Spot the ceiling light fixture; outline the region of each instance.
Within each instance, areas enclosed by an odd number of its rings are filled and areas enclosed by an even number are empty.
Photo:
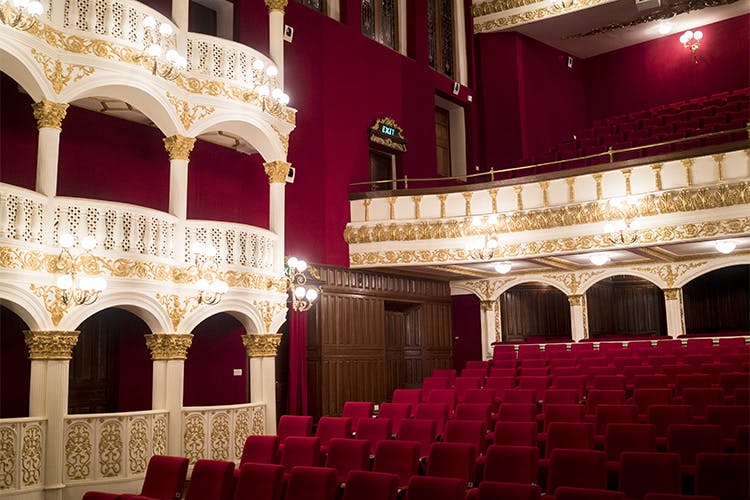
[[[63,274],[57,278],[56,285],[62,292],[62,300],[64,304],[88,305],[95,303],[107,285],[106,280],[99,276],[94,277],[86,276],[78,279],[78,274],[84,271],[85,266],[83,260],[92,259],[91,252],[98,244],[93,236],[85,236],[81,241],[82,253],[74,256],[70,250],[76,245],[75,236],[64,232],[59,239],[61,250],[55,262],[55,269]]]
[[[26,32],[36,25],[40,16],[44,10],[42,3],[37,0],[0,0],[0,22],[9,26]]]
[[[589,259],[591,263],[597,266],[601,266],[607,263],[611,260],[607,254],[601,253],[590,254]]]
[[[634,243],[638,238],[638,232],[641,227],[640,222],[636,220],[632,220],[632,216],[636,214],[635,208],[639,202],[638,198],[632,197],[623,199],[617,198],[608,201],[609,209],[616,212],[618,219],[604,225],[604,232],[608,240],[615,245],[628,245]]]
[[[736,242],[732,240],[719,240],[714,243],[716,250],[723,254],[728,254],[734,251],[736,247]]]
[[[140,57],[153,74],[168,80],[175,80],[187,66],[187,60],[176,49],[176,43],[173,27],[167,23],[158,23],[154,17],[148,16],[143,19],[144,35],[144,49]]]
[[[496,251],[499,246],[499,240],[497,236],[493,234],[494,235],[486,235],[482,238],[473,238],[469,239],[465,246],[470,258],[477,260],[491,260],[494,256]]]
[[[192,250],[195,255],[194,260],[194,264],[189,271],[191,275],[198,276],[195,285],[198,291],[198,302],[203,304],[214,305],[220,302],[223,296],[228,290],[228,283],[218,278],[218,265],[216,261],[217,251],[213,245],[200,242],[195,242],[192,246]]]
[[[510,262],[499,262],[494,265],[494,267],[495,271],[500,274],[506,274],[510,271],[512,267],[512,263]]]

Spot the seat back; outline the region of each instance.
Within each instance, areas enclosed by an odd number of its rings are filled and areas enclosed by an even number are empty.
[[[637,411],[636,405],[612,405],[604,404],[597,406],[595,421],[595,431],[596,435],[603,435],[608,424],[613,423],[631,423],[635,422]]]
[[[662,405],[667,405],[671,403],[672,399],[672,390],[668,388],[643,388],[639,389],[634,389],[632,398],[633,402],[638,408],[638,414],[646,416],[649,406],[657,404]]]
[[[336,438],[350,438],[352,431],[352,419],[348,417],[321,417],[318,423],[315,436],[321,439],[321,447],[326,447],[330,440]]]
[[[495,395],[496,393],[494,389],[482,388],[484,389],[470,389],[465,392],[464,397],[464,403],[469,404],[487,404],[491,406],[491,409],[495,404]]]
[[[281,500],[284,471],[284,467],[279,465],[271,464],[248,463],[243,465],[240,469],[239,479],[235,491],[234,500],[244,500],[250,498],[254,500]]]
[[[432,444],[436,439],[437,435],[437,424],[436,420],[418,419],[413,420],[405,420],[402,424],[398,439],[405,441],[414,441],[419,443],[420,447],[419,452],[421,457],[429,455],[429,451]]]
[[[487,426],[489,426],[491,418],[491,410],[492,406],[489,404],[467,403],[461,403],[456,406],[455,415],[455,420],[479,420],[484,421]]]
[[[736,428],[741,425],[747,425],[750,421],[750,406],[744,405],[726,405],[716,406],[710,405],[706,407],[706,423],[722,426],[722,437],[729,438],[735,437],[736,433]]]
[[[596,407],[601,404],[620,405],[624,404],[625,400],[625,390],[593,389],[589,391],[586,403],[586,414],[592,416],[596,415]]]
[[[446,477],[415,476],[410,479],[407,490],[406,496],[406,500],[464,500],[466,488],[466,484],[462,479]]]
[[[427,473],[428,476],[447,477],[462,479],[466,485],[472,486],[476,480],[476,460],[477,452],[475,446],[467,443],[447,442],[435,442],[431,448],[428,462]]]
[[[388,418],[380,418],[376,419],[364,419],[360,420],[356,431],[356,438],[359,440],[365,440],[368,444],[368,454],[373,452],[377,443],[382,440],[390,439],[392,435],[392,420]]]
[[[584,488],[568,487],[563,486],[556,489],[555,494],[555,500],[625,500],[624,494],[620,492],[597,489]]]
[[[282,443],[288,436],[311,436],[312,432],[313,420],[313,416],[282,415],[279,420],[276,433]]]
[[[538,472],[539,450],[536,446],[516,446],[494,445],[488,448],[483,480],[491,481],[517,483],[538,483]]]
[[[552,404],[575,404],[579,402],[580,398],[580,392],[574,389],[560,389],[552,388],[544,392],[543,403],[546,406]]]
[[[547,438],[546,453],[547,457],[551,457],[551,452],[558,448],[575,449],[592,449],[594,442],[594,431],[593,424],[588,423],[554,422],[549,425]]]
[[[488,481],[482,481],[478,489],[478,500],[495,500],[499,499],[508,500],[541,500],[541,488],[535,484],[524,484],[508,483]]]
[[[373,471],[393,474],[397,476],[399,487],[406,486],[410,477],[417,474],[419,470],[420,443],[415,441],[387,440],[377,444],[373,466]]]
[[[400,427],[400,421],[412,417],[412,406],[407,403],[387,403],[385,402],[380,405],[378,413],[376,418],[379,419],[384,418],[392,420],[392,432],[397,435]]]
[[[285,439],[283,448],[281,453],[280,464],[285,467],[288,471],[297,466],[313,466],[318,465],[320,458],[320,439],[316,437],[289,436]]]
[[[695,490],[698,495],[714,495],[723,500],[745,500],[750,497],[750,481],[748,481],[748,470],[750,470],[750,455],[737,453],[733,454],[719,453],[699,453],[696,457],[696,467]]]
[[[684,388],[683,395],[684,403],[693,407],[693,416],[705,416],[706,407],[710,405],[721,405],[724,401],[723,391],[719,388]]]
[[[545,404],[544,409],[544,429],[546,431],[550,424],[554,422],[579,422],[583,421],[583,414],[584,406],[577,404]]]
[[[240,464],[251,463],[259,463],[272,464],[277,463],[278,459],[279,440],[279,436],[265,436],[251,435],[246,438],[240,462]]]
[[[457,393],[455,389],[438,389],[431,391],[427,399],[427,404],[445,404],[448,408],[449,414],[453,412],[457,403]],[[417,418],[416,413],[414,418]]]
[[[369,454],[370,446],[369,442],[361,439],[349,439],[335,438],[330,440],[326,459],[325,466],[336,470],[336,479],[338,483],[344,483],[350,471],[354,471],[369,470]]]
[[[538,426],[536,422],[509,422],[501,421],[496,423],[494,431],[494,444],[499,445],[530,446],[537,446],[538,440]]]
[[[619,390],[625,390],[625,377],[622,375],[596,375],[593,380],[593,388],[596,389]]]
[[[656,433],[657,437],[666,437],[669,424],[688,424],[692,422],[692,417],[693,411],[691,406],[687,405],[651,405],[648,409],[648,421],[655,425]]]
[[[498,413],[498,421],[510,421],[523,422],[534,421],[536,416],[536,405],[528,403],[524,404],[502,403],[499,408]]]
[[[446,425],[443,437],[443,442],[457,442],[470,444],[475,447],[477,454],[483,454],[486,448],[485,439],[487,426],[483,420],[449,420]]]
[[[656,452],[656,435],[655,426],[651,424],[613,423],[606,426],[604,448],[607,455],[607,459],[611,461],[619,461],[622,452],[627,451]]]
[[[149,461],[141,492],[143,496],[158,498],[174,498],[183,491],[186,476],[189,462],[187,458],[159,455],[153,455]]]
[[[368,419],[372,417],[374,405],[372,402],[345,402],[342,411],[342,417],[348,417],[352,419],[352,428],[356,429],[360,419]]]
[[[186,500],[231,500],[233,491],[233,481],[234,463],[229,461],[207,460],[198,460],[194,465],[191,477],[186,494]]]
[[[668,427],[667,438],[667,451],[681,455],[681,464],[694,464],[696,454],[700,452],[722,452],[721,439],[721,427],[717,425],[713,425],[703,424],[699,425],[683,424],[673,424]]]
[[[619,490],[623,492],[627,498],[642,499],[646,493],[680,493],[682,487],[680,469],[680,455],[673,453],[622,452],[620,463]]]
[[[364,471],[352,471],[347,478],[343,496],[343,500],[396,500],[397,496],[398,480],[398,476],[392,474]]]
[[[293,468],[290,473],[284,500],[335,500],[337,488],[336,475],[336,471],[330,468],[320,467],[297,466]]]
[[[424,377],[422,381],[422,400],[427,401],[431,392],[434,390],[440,390],[449,389],[451,382],[448,377],[432,377]]]
[[[392,403],[397,404],[409,404],[414,409],[416,405],[420,403],[422,399],[422,391],[419,389],[395,389],[393,393]]]
[[[555,494],[558,487],[566,486],[586,488],[605,489],[607,480],[606,463],[606,456],[604,452],[592,450],[557,449],[552,451],[550,458],[548,484],[547,490],[548,494]]]
[[[538,400],[537,397],[537,391],[533,389],[528,389],[514,388],[506,391],[504,394],[503,403],[522,404],[536,404]]]
[[[417,405],[414,417],[415,420],[431,420],[435,421],[437,427],[436,432],[441,434],[449,415],[449,408],[447,404],[443,403],[421,403]],[[401,432],[403,432],[403,424],[402,426]]]

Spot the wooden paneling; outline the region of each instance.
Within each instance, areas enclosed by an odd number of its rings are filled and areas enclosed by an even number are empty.
[[[750,332],[750,265],[740,265],[717,270],[697,278],[683,287],[683,298],[685,311],[686,333],[712,333],[732,331]]]
[[[79,327],[80,333],[78,340],[74,348],[69,370],[69,395],[68,410],[69,414],[94,413],[105,413],[117,411],[118,361],[116,354],[117,341],[115,334],[105,315],[100,313],[83,322]]]
[[[587,291],[589,330],[590,336],[594,338],[609,335],[666,335],[666,317],[663,292],[655,285],[641,278],[630,276],[615,276],[601,281]]]
[[[567,296],[559,290],[551,286],[540,283],[527,283],[510,288],[501,295],[501,316],[503,336],[503,341],[519,341],[531,336],[536,336],[549,338],[560,337],[571,338],[570,308]]]

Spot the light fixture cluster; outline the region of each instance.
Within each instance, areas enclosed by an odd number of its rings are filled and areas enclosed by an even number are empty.
[[[252,64],[254,70],[267,77],[255,87],[255,92],[262,97],[272,99],[285,106],[289,104],[290,98],[281,88],[271,88],[270,79],[276,77],[278,74],[278,68],[274,65],[266,65],[264,61],[260,59],[255,59]]]
[[[694,31],[688,30],[681,35],[679,39],[680,43],[687,49],[690,51],[696,63],[698,62],[698,59],[696,53],[700,46],[701,42],[703,38],[703,33],[699,30]]]
[[[288,279],[288,289],[292,298],[292,306],[295,311],[303,312],[310,310],[320,294],[320,288],[314,284],[310,283],[310,278],[308,274],[308,265],[305,261],[292,256],[288,258],[285,269],[285,273]]]
[[[465,243],[465,248],[470,257],[475,260],[490,260],[495,257],[495,253],[499,246],[499,240],[497,236],[493,234],[494,235],[486,235],[482,238],[471,238]]]
[[[0,22],[13,28],[25,31],[29,30],[38,22],[39,16],[43,13],[44,9],[42,3],[37,0],[0,0]]]
[[[159,76],[168,80],[175,80],[187,67],[187,59],[179,53],[176,48],[176,42],[173,29],[171,25],[167,23],[159,23],[153,16],[147,16],[143,20],[145,48],[142,57],[148,64],[148,66],[154,75]]]
[[[192,251],[194,255],[194,264],[189,271],[197,276],[195,286],[198,291],[198,302],[204,304],[213,305],[219,303],[224,295],[228,290],[228,284],[224,281],[218,278],[218,265],[216,261],[217,251],[213,245],[200,242],[194,242],[192,246]]]
[[[60,236],[59,243],[61,250],[55,262],[55,270],[59,273],[64,273],[56,279],[56,285],[61,291],[63,304],[88,305],[93,304],[99,297],[107,285],[106,280],[99,276],[84,276],[79,279],[79,275],[83,270],[83,259],[91,256],[91,252],[98,244],[93,236],[85,236],[80,243],[83,252],[76,255],[71,251],[76,245],[76,241],[73,235],[65,233]]]
[[[635,197],[629,197],[627,198],[618,198],[612,199],[606,202],[610,210],[614,212],[619,216],[613,221],[605,224],[604,231],[606,238],[612,243],[616,245],[628,245],[636,242],[638,238],[638,232],[641,228],[639,220],[634,220],[631,216],[634,207],[638,206],[639,200]]]
[[[734,240],[719,240],[714,242],[714,246],[716,250],[723,254],[728,254],[732,253],[735,249],[737,245]]]

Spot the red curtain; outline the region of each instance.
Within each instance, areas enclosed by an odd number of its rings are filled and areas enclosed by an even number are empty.
[[[289,397],[287,413],[294,415],[306,415],[308,411],[306,348],[306,325],[307,319],[306,312],[300,312],[291,310],[290,315],[289,338]]]

